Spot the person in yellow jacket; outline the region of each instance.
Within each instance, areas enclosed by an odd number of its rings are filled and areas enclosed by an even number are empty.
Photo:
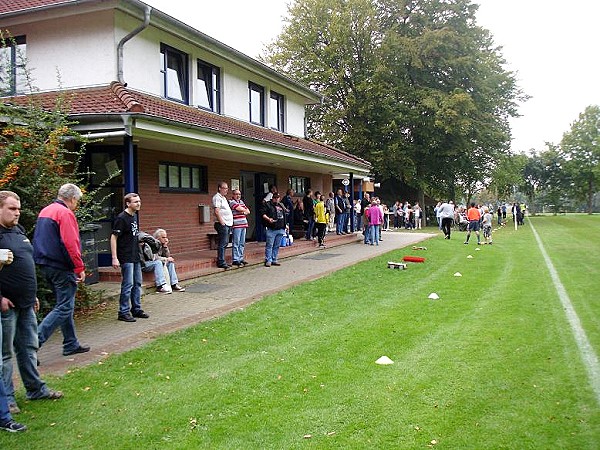
[[[320,192],[316,192],[315,195],[316,202],[314,207],[315,217],[315,225],[317,229],[317,233],[319,248],[325,248],[324,240],[328,222],[329,220],[329,214],[326,210],[324,200],[324,196]]]

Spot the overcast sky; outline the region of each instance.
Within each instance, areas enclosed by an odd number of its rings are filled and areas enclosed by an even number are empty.
[[[546,142],[559,143],[563,135],[586,107],[593,104],[600,105],[600,69],[598,21],[600,17],[600,0],[571,0],[567,2],[556,0],[473,0],[480,5],[478,23],[492,32],[496,44],[503,47],[502,52],[507,62],[506,69],[516,72],[520,87],[532,98],[520,107],[521,117],[510,122],[513,135],[512,149],[521,153],[530,149],[543,150]],[[183,0],[144,0],[149,4],[224,43],[252,57],[257,57],[265,45],[278,35],[282,26],[282,18],[287,12],[287,0],[220,0],[215,2]]]

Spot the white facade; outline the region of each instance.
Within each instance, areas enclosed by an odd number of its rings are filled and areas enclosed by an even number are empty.
[[[258,62],[197,32],[153,9],[149,25],[125,43],[123,47],[123,80],[128,88],[163,97],[163,75],[161,71],[161,43],[187,55],[187,82],[189,97],[187,104],[198,105],[197,79],[198,75],[197,61],[201,60],[218,68],[220,72],[220,114],[250,122],[249,91],[249,81],[263,88],[264,127],[276,128],[277,124],[270,123],[270,91],[283,95],[284,127],[278,131],[300,137],[305,135],[305,105],[320,101],[318,94],[297,85]],[[143,24],[143,13],[133,16],[127,10],[97,8],[67,16],[33,15],[28,23],[3,25],[2,28],[8,28],[13,36],[26,35],[28,68],[32,70],[34,86],[43,91],[105,85],[118,79],[118,54],[117,47],[122,38]]]

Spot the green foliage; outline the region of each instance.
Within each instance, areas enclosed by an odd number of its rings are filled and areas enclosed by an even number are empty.
[[[594,197],[600,188],[600,106],[588,106],[575,122],[571,125],[571,129],[563,135],[560,145],[546,143],[547,148],[540,152],[534,152],[529,156],[515,155],[505,161],[494,174],[492,185],[500,189],[504,185],[505,191],[511,186],[517,188],[527,196],[531,205],[538,204],[538,208],[549,207],[555,214],[568,208],[572,210],[580,210],[583,203],[589,215],[594,212]],[[514,177],[520,172],[521,182]]]
[[[14,191],[20,196],[22,207],[21,223],[31,234],[39,210],[55,198],[59,187],[66,182],[79,182],[75,169],[83,152],[83,147],[70,149],[66,147],[66,138],[73,135],[65,114],[58,109],[46,111],[32,101],[22,108],[8,103],[0,103],[0,115],[6,118],[0,132],[0,189]]]
[[[70,98],[65,95],[59,95],[53,104],[44,104],[35,94],[37,90],[33,85],[25,61],[19,61],[19,65],[24,77],[28,94],[4,98],[0,104],[0,190],[9,190],[18,194],[21,200],[21,215],[19,221],[25,228],[29,236],[32,237],[38,212],[54,200],[60,187],[66,183],[73,183],[81,187],[84,195],[76,213],[80,225],[89,223],[102,217],[101,206],[104,199],[102,189],[117,173],[110,174],[98,188],[91,192],[85,192],[86,180],[89,174],[80,171],[81,161],[85,153],[86,141],[73,128],[74,123],[68,117]],[[48,310],[55,299],[39,276],[39,297],[42,304],[42,310]],[[77,306],[86,306],[95,300],[93,293],[81,286]],[[0,48],[15,45],[10,37],[6,37],[6,33],[1,33]],[[11,68],[1,64],[4,74],[3,80],[10,79]]]
[[[570,131],[564,134],[561,143],[561,149],[565,162],[565,169],[569,172],[572,182],[572,194],[575,199],[585,201],[589,215],[593,210],[593,196],[600,188],[600,106],[589,106],[579,115],[579,119],[572,124]]]
[[[513,74],[502,69],[504,62],[498,50],[494,48],[488,32],[475,25],[476,6],[465,0],[442,1],[438,0],[403,1],[391,0],[296,0],[290,5],[287,23],[277,41],[269,49],[264,61],[324,94],[325,103],[313,107],[308,118],[314,137],[352,152],[372,162],[378,180],[394,179],[407,182],[418,189],[453,197],[456,189],[470,194],[483,186],[499,155],[506,153],[509,139],[507,119],[516,114],[515,102],[525,98],[516,86]]]

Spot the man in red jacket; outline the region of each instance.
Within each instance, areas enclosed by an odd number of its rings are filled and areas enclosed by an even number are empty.
[[[77,289],[77,284],[85,280],[85,270],[82,258],[78,224],[74,213],[82,196],[80,188],[73,184],[69,183],[60,187],[57,200],[43,209],[40,213],[37,220],[33,242],[35,263],[40,266],[42,272],[52,289],[56,297],[56,304],[54,308],[44,319],[38,328],[39,346],[41,347],[59,326],[63,336],[63,355],[67,356],[75,354],[88,352],[90,347],[81,345],[76,337],[74,319],[75,294]]]

